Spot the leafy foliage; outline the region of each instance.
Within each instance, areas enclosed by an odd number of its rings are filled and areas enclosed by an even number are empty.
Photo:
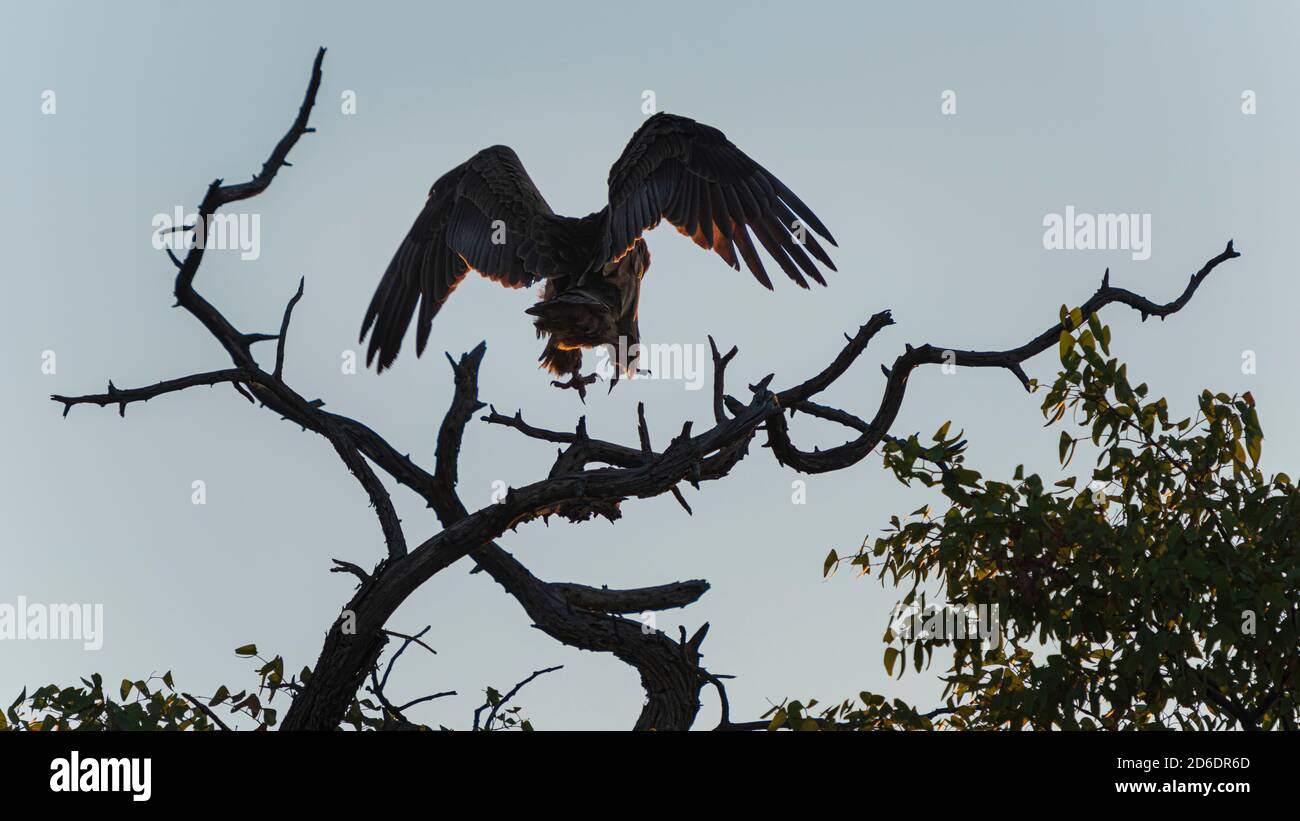
[[[226,686],[220,686],[211,696],[199,697],[177,690],[171,672],[138,680],[123,679],[115,697],[106,690],[100,673],[81,679],[81,686],[66,687],[50,684],[29,694],[25,688],[0,719],[0,729],[17,731],[174,730],[204,731],[226,728],[220,713],[227,713],[229,719],[251,718],[257,731],[274,728],[278,719],[278,709],[269,706],[279,692],[295,690],[301,682],[298,678],[284,679],[284,661],[279,655],[268,661],[257,656],[257,646],[249,644],[236,649],[236,655],[255,658],[263,663],[257,671],[261,682],[255,692],[233,692]],[[310,672],[304,668],[302,681]]]
[[[0,730],[21,731],[70,731],[127,730],[203,731],[233,729],[270,730],[276,727],[280,709],[271,706],[279,695],[290,699],[311,676],[311,669],[304,667],[297,675],[286,678],[283,658],[278,655],[268,660],[260,656],[256,644],[246,644],[234,650],[238,656],[257,660],[259,683],[255,691],[234,691],[222,684],[211,695],[201,697],[177,690],[171,672],[135,681],[123,679],[116,694],[105,690],[103,677],[97,672],[76,687],[44,686],[29,694],[25,689],[0,717]],[[427,730],[431,728],[409,722],[372,690],[374,698],[355,696],[339,728],[360,731],[395,730]],[[504,708],[484,730],[534,729],[519,707]],[[498,707],[501,695],[491,687],[486,689],[491,706]]]
[[[864,692],[859,695],[860,703],[851,699],[817,710],[819,702],[813,698],[805,704],[796,700],[790,700],[770,709],[762,718],[770,719],[767,730],[788,729],[798,731],[889,729],[916,730],[933,729],[936,716],[952,712],[946,709],[939,709],[923,715],[898,698],[891,702],[881,695]]]
[[[510,730],[515,729],[526,732],[535,730],[530,720],[522,716],[522,708],[517,705],[505,707],[505,698],[495,687],[486,687],[485,692],[485,706],[493,711],[489,715],[489,721],[484,723],[483,730]]]
[[[1110,356],[1111,331],[1099,319],[1061,308],[1060,373],[1050,388],[1037,386],[1047,425],[1063,425],[1057,457],[1065,469],[1081,444],[1098,452],[1085,488],[1074,475],[1053,483],[1019,466],[1009,481],[989,480],[965,465],[965,442],[945,425],[925,444],[915,435],[883,447],[884,464],[903,484],[938,488],[950,505],[940,516],[923,507],[904,519],[894,516],[884,536],[865,542],[855,557],[827,559],[826,572],[846,562],[906,591],[900,606],[926,608],[927,591],[940,586],[949,605],[994,605],[1000,620],[1000,640],[986,642],[895,622],[885,634],[885,669],[902,677],[909,659],[917,672],[929,665],[937,648],[951,649],[953,661],[946,674],[942,726],[957,728],[1296,728],[1300,582],[1300,495],[1284,473],[1266,477],[1259,468],[1263,436],[1253,396],[1203,392],[1192,417],[1175,419],[1165,398],[1151,400],[1146,384],[1132,384],[1125,366]],[[837,705],[824,717],[851,728],[925,727],[929,719],[864,692],[861,702]]]

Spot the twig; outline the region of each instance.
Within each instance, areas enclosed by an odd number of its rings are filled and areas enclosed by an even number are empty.
[[[191,702],[195,707],[224,731],[230,731],[231,729],[208,705],[204,704],[202,700],[195,697],[188,693],[182,692],[181,695]]]
[[[473,730],[480,730],[479,721],[481,712],[485,709],[491,708],[482,730],[491,730],[499,710],[516,695],[526,685],[542,675],[562,669],[564,665],[558,665],[553,667],[545,668],[534,672],[517,684],[494,704],[486,702],[474,711]]]

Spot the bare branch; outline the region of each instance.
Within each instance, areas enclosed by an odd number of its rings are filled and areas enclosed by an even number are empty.
[[[305,277],[301,277],[297,291],[287,304],[283,315],[280,332],[277,338],[276,358],[273,374],[276,379],[282,378],[287,335],[292,314],[294,308],[303,295],[305,283]]]
[[[778,400],[783,407],[790,407],[819,393],[840,378],[865,350],[874,336],[886,327],[894,323],[891,313],[887,310],[873,315],[858,331],[830,364],[822,372],[800,384],[779,393]]]
[[[739,351],[735,345],[725,355],[721,355],[713,337],[708,335],[714,369],[713,394],[713,405],[715,421],[721,424],[726,418],[724,398],[725,394],[725,371],[726,367]]]
[[[247,183],[227,186],[219,179],[210,184],[198,210],[195,231],[205,231],[211,216],[222,206],[255,196],[265,190],[286,162],[288,154],[302,136],[313,131],[307,124],[321,81],[325,48],[320,48],[315,58],[310,80],[297,116],[287,132],[281,139],[260,171]],[[204,255],[206,243],[195,243],[189,250],[177,274],[175,289],[177,304],[195,316],[225,348],[238,367],[255,367],[249,347],[251,342],[234,328],[228,320],[193,289],[193,283]]]
[[[321,431],[329,440],[350,471],[358,480],[369,497],[379,519],[390,560],[407,555],[407,548],[401,524],[390,496],[372,469],[343,431],[334,425],[326,423]]]
[[[434,693],[414,699],[401,705],[396,708],[399,712],[404,711],[419,704],[438,699],[458,695],[457,691],[444,691]]]
[[[1029,383],[1021,367],[1022,363],[1056,345],[1064,326],[1059,322],[1020,347],[1003,351],[978,351],[957,349],[927,344],[915,348],[910,346],[896,359],[892,368],[886,370],[887,384],[878,409],[867,430],[858,439],[830,449],[810,453],[797,450],[790,442],[784,419],[768,420],[768,442],[779,461],[804,473],[821,473],[842,469],[858,462],[874,449],[889,431],[901,406],[911,371],[924,364],[941,364],[948,362],[967,367],[994,367],[1008,369],[1024,384]],[[1108,271],[1101,287],[1080,309],[1083,321],[1107,305],[1118,302],[1130,306],[1146,315],[1169,316],[1184,307],[1207,276],[1222,262],[1240,256],[1230,241],[1222,252],[1208,261],[1193,275],[1181,296],[1161,306],[1142,296],[1110,285]],[[811,380],[802,386],[777,394],[789,404],[792,398],[807,398],[807,385],[818,381]],[[861,332],[845,351],[853,350],[857,339],[863,336]]]
[[[644,463],[644,454],[642,450],[591,438],[585,435],[585,427],[582,432],[565,432],[548,430],[530,425],[523,420],[522,412],[518,412],[513,416],[507,416],[498,412],[493,406],[489,405],[489,414],[481,417],[482,421],[515,429],[529,438],[561,444],[582,444],[585,463],[601,463],[619,467],[635,467]]]
[[[102,407],[112,404],[119,405],[119,415],[124,417],[126,407],[129,403],[146,401],[160,395],[177,392],[194,386],[208,386],[224,383],[237,383],[250,380],[248,374],[242,369],[235,368],[192,375],[160,382],[148,387],[129,389],[118,389],[110,380],[106,393],[80,396],[51,395],[51,400],[64,404],[63,415],[66,417],[72,406],[82,404],[94,404]]]
[[[201,712],[220,728],[225,731],[230,731],[231,729],[210,707],[201,700],[188,693],[182,692],[181,695],[189,701]]]
[[[455,383],[454,400],[445,417],[439,432],[436,451],[434,480],[438,487],[438,492],[447,497],[453,496],[458,479],[458,466],[460,447],[464,428],[475,412],[486,406],[477,399],[477,374],[486,350],[486,342],[481,342],[474,349],[463,355],[458,362],[449,355],[447,357],[452,366]]]
[[[550,588],[559,594],[572,606],[598,613],[638,613],[650,611],[659,611],[686,606],[695,602],[711,588],[703,578],[651,587],[615,590],[570,583],[551,583]]]
[[[337,566],[330,569],[330,572],[347,572],[353,574],[363,583],[369,581],[371,576],[356,564],[337,559],[332,559]]]

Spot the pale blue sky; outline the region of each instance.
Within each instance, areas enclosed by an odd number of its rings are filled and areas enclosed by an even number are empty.
[[[149,242],[152,215],[195,205],[212,177],[242,180],[256,170],[295,113],[315,47],[329,46],[315,127],[269,192],[247,206],[262,219],[260,259],[210,254],[197,287],[246,329],[272,331],[301,274],[308,279],[293,329],[286,374],[301,391],[369,424],[424,461],[451,390],[443,349],[459,353],[487,339],[481,397],[538,424],[568,428],[582,412],[595,435],[634,443],[636,402],[645,401],[655,442],[709,413],[709,395],[669,382],[628,383],[581,406],[537,371],[528,295],[474,280],[457,291],[418,361],[409,346],[392,373],[339,373],[377,279],[436,177],[487,144],[513,145],[555,210],[579,216],[601,206],[607,170],[641,120],[641,92],[654,89],[660,108],[712,123],[796,190],[841,240],[829,288],[804,292],[781,280],[771,294],[665,227],[649,235],[654,258],[642,301],[641,330],[647,341],[738,344],[732,389],[774,371],[779,386],[803,379],[834,357],[846,333],[886,306],[898,320],[825,400],[870,416],[883,382],[878,369],[908,342],[991,348],[1022,344],[1092,292],[1108,264],[1114,282],[1165,301],[1231,237],[1245,254],[1212,277],[1189,308],[1162,326],[1110,311],[1118,351],[1154,390],[1187,408],[1199,389],[1252,390],[1262,406],[1268,468],[1294,470],[1300,438],[1286,424],[1300,406],[1293,361],[1295,187],[1300,69],[1294,46],[1300,10],[1287,3],[753,3],[343,4],[325,3],[6,3],[0,78],[7,283],[0,354],[7,470],[0,473],[0,601],[103,602],[106,646],[89,654],[76,643],[8,642],[0,645],[0,694],[100,671],[110,680],[170,669],[192,691],[252,683],[253,669],[230,652],[247,641],[283,655],[293,669],[314,662],[325,628],[351,590],[349,578],[327,572],[332,556],[371,566],[383,549],[373,513],[329,446],[221,389],[198,389],[127,410],[76,408],[66,421],[46,396],[146,383],[227,364],[220,349],[188,314],[170,309],[172,266]],[[501,541],[541,578],[623,587],[705,577],[714,587],[696,606],[660,615],[660,627],[714,625],[704,647],[709,669],[739,677],[729,686],[734,718],[753,717],[784,696],[840,698],[868,689],[933,703],[932,676],[886,679],[879,640],[895,595],[872,580],[820,577],[827,550],[847,551],[929,497],[899,487],[873,456],[852,470],[808,479],[807,505],[791,504],[791,474],[758,447],[727,481],[689,492],[694,518],[668,497],[626,504],[620,523],[529,525]],[[453,688],[462,694],[417,713],[424,720],[465,727],[485,685],[508,686],[533,670],[563,662],[565,669],[530,685],[521,700],[538,727],[629,727],[642,700],[635,672],[610,657],[567,649],[532,629],[514,601],[463,563],[438,576],[400,609],[391,626],[404,631],[434,625],[427,638],[440,655],[405,654],[392,684],[398,698]],[[1019,462],[1050,472],[1058,432],[1042,429],[1037,403],[1005,372],[928,370],[915,375],[896,432],[931,432],[948,418],[969,433],[972,462],[989,473],[1008,472]],[[522,484],[545,474],[555,450],[478,422],[467,431],[459,489],[470,507],[488,503],[493,480]],[[1137,263],[1125,252],[1043,250],[1042,218],[1065,209],[1152,214],[1153,255]],[[412,541],[434,533],[437,524],[409,493],[394,492]],[[842,434],[797,420],[794,434],[803,446],[836,444]],[[957,115],[940,115],[943,90],[957,91]],[[189,503],[193,480],[207,482],[207,505]],[[1258,373],[1241,374],[1242,351],[1256,351]],[[40,113],[45,89],[57,92],[57,114]],[[707,692],[701,727],[716,721],[716,701]],[[1244,89],[1257,93],[1258,113],[1241,113]],[[41,374],[44,350],[57,353],[57,374]],[[343,91],[356,92],[357,114],[340,112]],[[1027,370],[1045,380],[1053,368],[1046,356]]]

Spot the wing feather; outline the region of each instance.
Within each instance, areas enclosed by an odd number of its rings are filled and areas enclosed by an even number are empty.
[[[829,231],[811,209],[781,181],[741,151],[718,130],[687,118],[661,113],[650,117],[636,132],[609,174],[609,198],[602,242],[602,260],[609,261],[621,256],[639,236],[665,218],[702,248],[713,251],[731,266],[740,269],[737,252],[759,283],[772,287],[752,241],[755,237],[791,280],[807,288],[806,276],[824,286],[825,280],[813,259],[835,271],[832,261],[813,235],[814,231],[833,246],[837,244]]]
[[[360,338],[364,342],[369,332],[367,365],[377,360],[380,372],[390,366],[398,354],[403,338],[418,306],[416,349],[419,356],[428,342],[432,321],[448,297],[471,269],[508,287],[526,287],[556,268],[550,249],[557,244],[547,235],[556,223],[545,218],[555,216],[515,154],[509,147],[495,146],[479,152],[433,184],[425,204],[386,269],[364,317]]]
[[[735,234],[735,243],[751,272],[761,285],[773,291],[773,285],[765,270],[760,258],[754,248],[746,226],[742,222]]]

